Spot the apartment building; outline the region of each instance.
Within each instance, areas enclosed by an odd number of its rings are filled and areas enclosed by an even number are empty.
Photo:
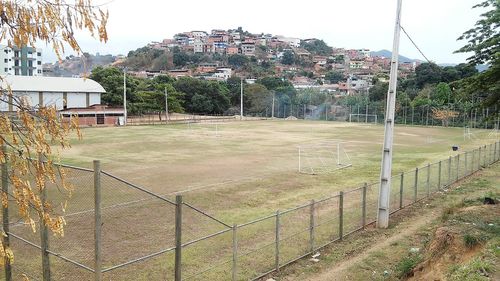
[[[34,76],[42,76],[43,72],[42,63],[42,50],[30,47],[11,47],[3,45],[0,45],[0,75]]]

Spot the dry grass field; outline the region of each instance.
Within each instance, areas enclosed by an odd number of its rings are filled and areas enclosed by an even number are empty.
[[[205,123],[188,125],[182,124],[167,126],[146,126],[119,128],[91,128],[83,130],[83,140],[73,142],[73,147],[62,155],[63,162],[77,166],[90,167],[93,159],[101,160],[103,169],[157,193],[172,195],[182,193],[187,201],[231,223],[240,223],[249,218],[267,214],[271,211],[287,208],[343,190],[359,187],[363,182],[374,182],[378,180],[384,126],[353,123],[311,121],[252,121],[211,124]],[[459,145],[461,152],[495,141],[487,138],[487,131],[474,131],[477,140],[464,140],[462,128],[423,127],[405,127],[400,125],[396,127],[393,170],[394,174],[402,172],[455,155],[451,149],[451,145]],[[324,141],[337,141],[342,143],[352,162],[352,167],[334,172],[315,175],[297,173],[298,161],[298,146],[319,143]]]
[[[101,160],[103,170],[172,200],[176,194],[182,194],[186,202],[214,216],[228,225],[241,224],[262,217],[269,217],[256,224],[238,227],[238,280],[248,280],[273,267],[274,261],[274,212],[284,210],[359,187],[365,182],[373,183],[378,180],[384,127],[380,125],[336,122],[267,120],[238,122],[182,124],[83,129],[83,140],[72,140],[72,149],[62,152],[62,163],[92,169],[92,160]],[[107,268],[169,248],[173,247],[174,207],[163,201],[155,199],[108,176],[103,174],[103,267]],[[474,140],[464,140],[463,128],[421,127],[396,126],[393,174],[411,170],[496,140],[488,139],[488,131],[474,130]],[[93,176],[91,172],[73,171],[71,175],[75,189],[66,211],[66,237],[51,239],[50,250],[93,268]],[[232,236],[230,231],[204,241],[183,247],[183,280],[226,280],[230,277]],[[298,146],[319,144],[326,142],[340,142],[351,159],[352,166],[342,170],[312,175],[298,173]],[[304,231],[309,225],[309,207],[282,215],[282,237],[281,248],[282,264],[308,251],[309,233]],[[104,274],[105,280],[172,280],[173,253],[169,252]],[[317,220],[315,226],[317,246],[335,238],[338,221],[338,197],[317,205],[314,212]],[[189,208],[183,208],[183,243],[223,230],[223,226]],[[39,276],[40,253],[16,240],[13,246],[19,260],[17,268],[31,273],[34,281]],[[356,229],[360,226],[360,189],[344,197],[344,222],[345,234]],[[72,280],[76,276],[82,280],[92,280],[92,274],[54,257],[52,261],[55,280]],[[377,193],[376,184],[368,193],[368,219],[374,219]],[[23,237],[38,244],[38,234],[29,234],[29,229],[22,231],[22,226],[14,226],[14,233],[25,233]],[[58,191],[53,189],[48,198],[58,198]],[[451,150],[451,145],[460,145],[460,150],[456,153]],[[408,189],[408,196],[414,194]]]

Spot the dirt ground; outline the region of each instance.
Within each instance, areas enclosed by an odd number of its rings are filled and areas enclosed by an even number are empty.
[[[441,280],[498,280],[500,272],[500,260],[493,252],[498,252],[498,226],[500,214],[500,205],[483,205],[480,198],[487,196],[498,196],[500,192],[500,164],[496,164],[490,168],[480,172],[475,176],[455,185],[447,192],[398,212],[393,219],[388,230],[370,229],[353,236],[353,241],[340,242],[322,251],[317,263],[305,260],[287,269],[279,280],[308,280],[312,281],[355,280],[410,280],[414,281]],[[491,242],[481,242],[476,245],[468,246],[464,245],[464,236],[481,227],[489,229]],[[420,260],[404,277],[397,274],[398,266],[405,257],[411,255],[410,249],[417,249]],[[483,279],[476,279],[473,270],[458,275],[452,271],[459,271],[471,266],[471,262],[489,260],[492,265],[477,270]],[[454,207],[462,206],[468,202],[475,205],[468,207]],[[485,268],[489,268],[489,272],[484,272]],[[476,232],[477,237],[482,237]]]

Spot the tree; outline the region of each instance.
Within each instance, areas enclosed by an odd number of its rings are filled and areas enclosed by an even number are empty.
[[[8,176],[12,189],[11,195],[2,193],[2,203],[5,207],[15,201],[20,217],[35,230],[37,224],[32,217],[33,210],[41,220],[40,224],[44,224],[56,235],[62,235],[64,231],[64,218],[53,213],[53,206],[48,203],[42,204],[41,195],[50,183],[55,183],[56,173],[52,165],[58,159],[53,144],[63,149],[69,147],[69,135],[74,132],[81,136],[76,123],[63,123],[58,117],[55,106],[33,106],[26,99],[14,95],[4,80],[0,101],[12,105],[18,112],[14,115],[4,114],[0,115],[0,144],[8,149],[0,150],[0,160],[3,164],[7,161],[11,167]],[[106,26],[108,18],[108,13],[95,6],[90,1],[76,1],[72,3],[62,0],[52,2],[43,0],[23,1],[8,1],[0,0],[2,8],[0,15],[0,40],[6,40],[8,45],[23,46],[34,46],[37,41],[44,41],[51,45],[57,56],[61,59],[65,43],[79,54],[83,51],[74,36],[74,29],[88,30],[94,37],[103,42],[107,41],[107,35]],[[12,251],[0,240],[0,258],[10,263],[13,256]],[[62,181],[57,187],[67,189],[72,189],[64,180],[64,175],[60,175]],[[32,158],[46,158],[47,162],[39,161],[31,161]],[[29,182],[33,176],[37,185],[31,186]],[[15,200],[9,201],[9,196],[13,196]]]
[[[418,66],[417,66],[415,70],[416,80],[416,84],[418,88],[422,89],[425,85],[438,83],[442,81],[442,69],[437,65],[433,63],[423,63]]]
[[[341,81],[345,80],[345,76],[341,73],[337,71],[330,71],[325,74],[325,80],[329,81],[332,84],[336,84]]]
[[[233,54],[235,55],[230,55],[228,58],[228,64],[234,67],[240,68],[241,67],[245,66],[249,61],[248,57],[238,54]]]
[[[173,54],[173,62],[175,66],[184,66],[190,62],[190,56],[187,54],[183,52],[178,52]]]
[[[295,58],[294,53],[290,50],[286,50],[283,54],[283,56],[281,60],[282,63],[287,65],[291,65],[295,63]]]
[[[332,54],[332,48],[327,45],[323,40],[314,40],[310,42],[303,42],[302,45],[303,48],[314,54],[326,56]]]
[[[463,94],[469,96],[484,96],[483,105],[488,106],[500,106],[500,2],[497,0],[487,0],[473,7],[474,8],[484,8],[489,9],[481,15],[481,19],[476,22],[475,27],[465,32],[458,40],[466,40],[467,44],[455,52],[464,53],[472,52],[474,54],[468,60],[469,64],[473,66],[480,64],[488,64],[491,66],[485,71],[461,80],[456,85]]]

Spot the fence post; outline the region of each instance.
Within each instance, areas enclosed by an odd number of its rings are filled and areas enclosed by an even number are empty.
[[[456,181],[460,180],[459,179],[459,172],[460,158],[460,154],[457,154],[456,159]]]
[[[438,168],[438,190],[441,190],[441,183],[442,167],[442,161],[439,161]]]
[[[471,165],[470,171],[471,169],[471,174],[475,173],[474,172],[474,163],[475,149],[473,149],[472,152],[471,160],[471,164],[470,167]]]
[[[314,216],[315,206],[315,202],[314,198],[311,202],[310,209],[310,250],[312,254],[314,250],[315,231],[315,220]]]
[[[182,195],[176,195],[176,199],[175,220],[175,246],[176,244],[175,251],[175,268],[174,281],[181,281],[182,269],[182,208],[183,202]]]
[[[102,221],[101,212],[101,166],[99,160],[93,160],[94,180],[94,196],[95,202],[94,211],[94,241],[95,245],[94,254],[95,254],[94,258],[95,266],[94,264],[95,276],[95,281],[102,281],[102,267],[101,244]]]
[[[276,212],[276,216],[275,235],[275,269],[279,274],[280,269],[280,265],[279,267],[280,261],[280,212],[278,209]]]
[[[497,159],[497,146],[498,142],[495,142],[494,158],[494,161],[498,160]]]
[[[468,153],[467,150],[464,154],[465,159],[464,160],[464,177],[468,175]]]
[[[430,195],[430,170],[431,172],[430,166],[431,168],[430,163],[428,163],[427,168],[427,177],[426,181],[427,197],[431,196]]]
[[[3,153],[5,162],[1,164],[1,171],[2,191],[2,195],[7,197],[9,187],[8,186],[8,168],[7,157],[6,152],[7,154],[7,148],[5,143],[3,143],[1,148]],[[3,205],[2,212],[3,233],[4,232],[3,238],[3,242],[4,248],[8,248],[10,246],[9,231],[9,212],[8,205]],[[5,257],[4,261],[5,281],[12,281],[12,273],[11,264],[9,260]]]
[[[477,158],[477,168],[478,170],[481,169],[481,147],[479,147],[479,156]]]
[[[488,146],[484,145],[484,151],[483,155],[484,153],[483,160],[483,167],[486,167],[487,165],[486,159],[487,157],[486,158],[487,154],[487,147]]]
[[[367,187],[367,183],[364,183],[362,190],[362,225],[363,229],[365,228],[366,224],[366,201]]]
[[[51,281],[50,261],[49,252],[48,254],[49,246],[49,237],[48,228],[44,220],[44,215],[47,197],[47,188],[45,185],[42,190],[40,196],[41,204],[40,223],[39,221],[40,227],[41,248],[42,260],[42,269],[43,275],[42,280],[47,281]],[[43,154],[39,154],[38,165],[45,165],[45,158]]]
[[[399,209],[402,209],[403,207],[403,199],[404,183],[404,173],[401,173],[400,180],[400,192]]]
[[[448,160],[448,185],[449,187],[452,183],[451,174],[451,169],[452,157],[450,156]]]
[[[237,226],[238,225],[234,224],[232,230],[232,241],[233,245],[232,250],[233,250],[232,257],[232,281],[235,281],[237,278]]]
[[[344,193],[345,192],[341,191],[339,193],[339,239],[342,240],[343,238],[343,205]]]
[[[418,190],[418,166],[415,171],[415,175],[414,190],[414,202],[418,201],[417,200]]]

